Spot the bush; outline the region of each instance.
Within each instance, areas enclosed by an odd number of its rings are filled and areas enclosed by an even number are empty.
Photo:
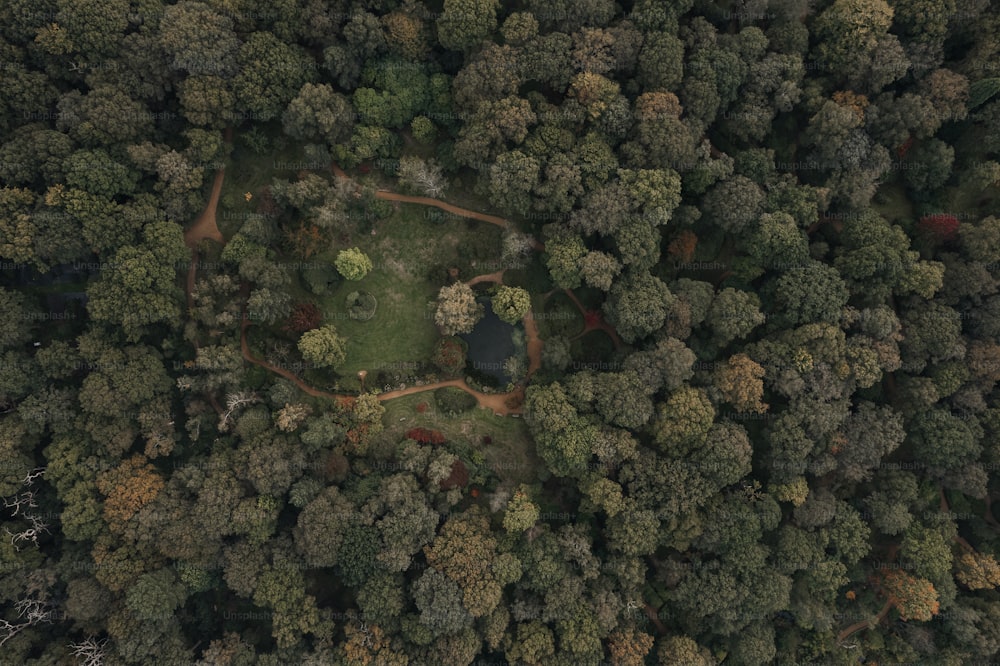
[[[461,413],[474,408],[477,404],[475,397],[463,390],[453,387],[447,386],[435,390],[434,395],[435,402],[440,410],[447,413]]]
[[[407,438],[418,442],[422,444],[443,444],[446,440],[440,431],[417,427],[410,430],[405,434]]]
[[[314,303],[304,302],[295,305],[282,330],[294,333],[300,334],[318,327],[322,320],[322,314]]]
[[[447,336],[439,339],[435,346],[431,361],[444,374],[448,376],[456,376],[464,370],[466,364],[468,344],[460,338],[453,336]]]
[[[366,291],[352,291],[347,295],[346,302],[348,309],[348,313],[351,319],[362,321],[368,321],[374,316],[377,305],[377,301],[373,295]]]

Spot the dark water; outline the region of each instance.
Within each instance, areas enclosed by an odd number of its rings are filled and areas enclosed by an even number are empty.
[[[503,385],[512,380],[503,370],[503,362],[514,353],[515,349],[512,338],[515,327],[499,319],[493,311],[489,300],[481,299],[485,309],[484,316],[477,324],[471,333],[459,335],[468,343],[468,362],[475,370],[496,378]]]

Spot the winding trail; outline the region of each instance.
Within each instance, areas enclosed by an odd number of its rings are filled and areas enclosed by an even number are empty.
[[[474,219],[490,223],[503,228],[510,226],[509,221],[504,218],[464,208],[432,198],[417,196],[405,195],[379,188],[375,193],[375,198],[402,203],[410,203],[435,207],[461,217]],[[334,162],[331,167],[333,173],[338,178],[350,180],[350,177]],[[530,240],[533,249],[544,252],[544,245],[532,236]]]
[[[523,400],[523,388],[519,387],[512,392],[500,394],[488,394],[477,391],[468,386],[463,379],[447,380],[381,393],[377,397],[382,402],[409,395],[449,386],[459,388],[475,397],[480,407],[492,409],[498,415],[520,414]],[[309,395],[334,400],[343,405],[349,405],[357,396],[346,394],[335,394],[316,389],[287,369],[276,366],[253,355],[248,344],[247,333],[250,323],[244,308],[241,326],[241,354],[246,361],[264,368],[289,380]]]
[[[854,633],[861,630],[876,626],[886,617],[893,605],[892,601],[885,601],[885,604],[877,615],[869,619],[859,621],[842,630],[837,636],[836,641],[839,645],[847,638]]]
[[[838,633],[836,640],[838,646],[851,635],[859,631],[877,626],[887,615],[893,606],[893,600],[889,598],[879,612],[874,616],[870,618],[861,620],[845,628]],[[885,557],[885,561],[890,562],[894,560],[898,551],[898,545],[893,544],[887,550]],[[942,502],[944,498],[942,494]]]

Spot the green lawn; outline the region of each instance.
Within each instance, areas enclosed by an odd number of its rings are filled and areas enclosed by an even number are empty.
[[[372,375],[379,370],[408,374],[416,363],[429,360],[439,335],[433,320],[433,302],[444,280],[447,267],[459,261],[460,248],[495,241],[498,248],[500,230],[485,223],[469,225],[462,219],[438,221],[426,215],[426,206],[403,205],[388,219],[374,222],[376,234],[354,235],[349,243],[367,253],[374,265],[373,270],[362,280],[340,282],[332,293],[316,299],[326,319],[348,338],[347,361],[339,370],[342,388],[350,390],[358,387],[354,374],[365,368]],[[375,316],[369,321],[356,321],[348,318],[347,295],[356,290],[364,290],[374,295],[378,303]],[[340,246],[309,260],[333,262]],[[493,270],[487,265],[486,272]]]
[[[507,416],[495,416],[491,410],[475,408],[459,416],[448,416],[437,413],[432,390],[424,393],[408,395],[383,403],[386,409],[383,419],[386,429],[385,437],[392,441],[400,441],[411,428],[422,427],[440,431],[450,441],[466,447],[481,454],[485,465],[503,480],[515,483],[531,483],[536,481],[536,471],[542,468],[543,463],[537,456],[534,443],[522,418]],[[421,415],[416,408],[421,402],[427,404],[427,411]],[[492,440],[490,444],[483,444],[483,436],[489,436]]]

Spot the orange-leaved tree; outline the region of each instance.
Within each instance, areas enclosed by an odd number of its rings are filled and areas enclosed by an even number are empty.
[[[98,474],[97,485],[100,492],[106,496],[104,504],[104,514],[110,526],[120,525],[130,519],[133,515],[157,496],[164,486],[164,481],[144,456],[138,454],[124,460],[118,467]]]
[[[905,620],[914,619],[920,621],[928,621],[939,612],[938,593],[931,582],[923,578],[914,577],[902,570],[892,570],[882,579],[882,588],[886,592],[889,602],[899,611],[901,619]]]

